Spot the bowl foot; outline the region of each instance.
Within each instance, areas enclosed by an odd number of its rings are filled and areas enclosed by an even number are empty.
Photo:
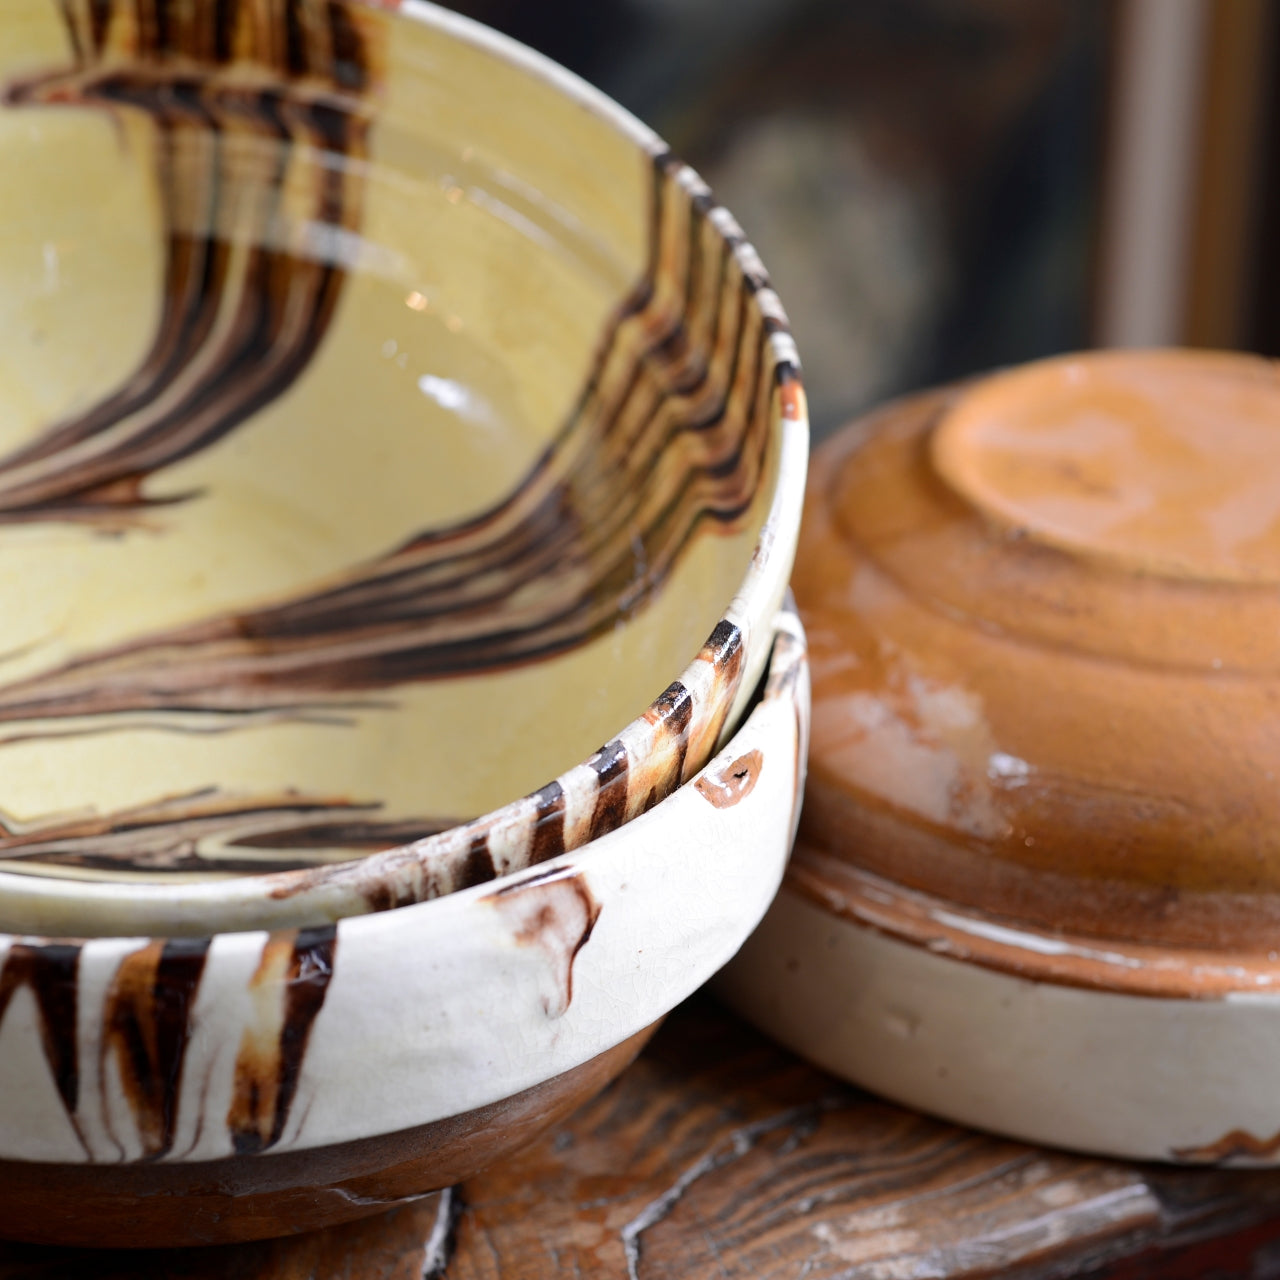
[[[604,1087],[630,1063],[656,1029],[656,1023],[585,1063],[507,1099],[415,1128],[326,1147],[276,1155],[235,1157],[211,1162],[101,1166],[0,1161],[0,1239],[44,1245],[119,1248],[163,1248],[234,1243],[307,1232],[412,1205],[406,1220],[436,1211],[420,1203],[430,1192],[456,1184],[529,1143]]]

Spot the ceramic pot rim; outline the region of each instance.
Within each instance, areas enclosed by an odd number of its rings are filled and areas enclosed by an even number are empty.
[[[621,731],[617,738],[543,788],[437,835],[330,866],[202,882],[150,884],[64,880],[0,870],[0,906],[6,920],[32,919],[36,935],[193,936],[324,923],[374,911],[412,905],[441,893],[430,884],[430,863],[486,834],[526,831],[538,819],[538,801],[552,787],[569,796],[600,780],[602,757],[618,743],[646,748],[673,711],[663,694]],[[795,344],[782,306],[757,255],[730,214],[711,200],[709,189],[692,169],[673,159],[656,133],[597,89],[544,56],[482,24],[422,0],[356,0],[367,8],[394,10],[397,16],[430,26],[548,84],[609,124],[703,207],[738,262],[767,335],[762,349],[775,392],[770,408],[770,436],[778,438],[773,493],[746,572],[706,645],[677,678],[683,686],[711,702],[709,655],[724,651],[726,635],[742,654],[765,653],[789,577],[802,510],[808,455],[808,415]],[[724,722],[727,727],[712,751],[736,728],[753,690],[745,680],[730,692],[733,704]],[[64,912],[94,927],[69,930],[42,926]],[[565,853],[587,842],[566,840]],[[495,870],[499,877],[517,866]]]
[[[1044,930],[1016,920],[1002,919],[896,883],[814,849],[802,840],[797,844],[785,880],[791,890],[831,914],[940,957],[1039,983],[1122,995],[1181,1000],[1213,1000],[1276,996],[1280,991],[1280,953],[1155,945]]]
[[[359,928],[376,928],[376,919],[435,901],[452,909],[464,909],[467,902],[520,888],[523,884],[561,878],[604,845],[627,832],[631,823],[603,836],[563,852],[545,862],[520,868],[488,882],[465,886],[437,898],[405,903],[386,911],[368,910],[325,923],[341,924],[344,919]],[[807,641],[790,592],[773,618],[762,702],[768,703],[788,692],[799,664],[807,674]],[[732,725],[712,757],[681,787],[640,816],[648,823],[655,822],[679,795],[699,787],[706,798],[711,799],[705,780],[724,764],[757,717],[760,707],[757,701],[740,721]],[[0,928],[0,942],[19,943],[29,947],[81,945],[95,941],[163,942],[175,936],[162,930],[101,936],[42,933]],[[196,936],[207,938],[225,935],[260,934],[264,925],[233,927]],[[806,729],[801,742],[797,795],[801,794],[808,745]],[[797,801],[793,818],[792,844],[799,821],[800,806]],[[379,857],[399,852],[391,849]],[[129,889],[135,886],[108,886]]]

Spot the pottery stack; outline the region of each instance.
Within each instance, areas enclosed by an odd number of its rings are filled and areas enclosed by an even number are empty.
[[[767,908],[783,872],[803,783],[808,702],[805,638],[785,598],[803,498],[808,426],[794,343],[762,265],[730,215],[649,130],[558,67],[476,25],[423,3],[92,4],[18,0],[0,43],[0,939],[0,1236],[62,1244],[169,1245],[258,1238],[361,1216],[454,1182],[532,1138],[624,1067],[661,1016],[730,958]]]

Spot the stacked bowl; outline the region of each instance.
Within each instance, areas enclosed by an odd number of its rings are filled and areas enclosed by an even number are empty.
[[[753,251],[701,182],[636,121],[561,70],[481,28],[424,4],[18,0],[0,63],[0,784],[0,1236],[68,1244],[183,1244],[281,1234],[365,1214],[454,1181],[530,1138],[623,1068],[658,1019],[738,950],[780,882],[803,784],[808,689],[803,633],[783,599],[798,530],[808,444],[804,399],[786,319]]]

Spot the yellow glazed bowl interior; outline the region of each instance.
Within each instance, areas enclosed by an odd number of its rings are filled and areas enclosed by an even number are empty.
[[[539,788],[620,732],[684,670],[727,612],[754,641],[717,722],[730,725],[756,683],[794,543],[803,454],[804,410],[783,318],[732,221],[642,127],[566,75],[476,27],[423,5],[97,3],[15,0],[0,49],[0,928],[23,928],[26,896],[47,885],[62,905],[36,922],[46,931],[129,929],[131,896],[162,886],[170,897],[249,873],[309,873],[428,837]]]

